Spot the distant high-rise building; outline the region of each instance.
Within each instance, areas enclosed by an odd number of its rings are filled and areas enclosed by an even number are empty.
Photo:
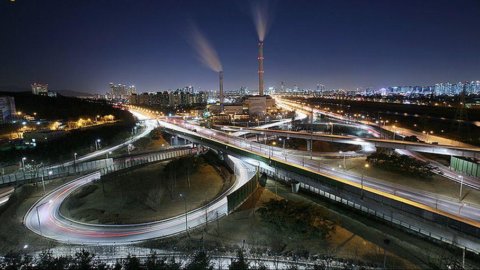
[[[183,89],[184,92],[187,92],[193,94],[194,92],[194,87],[191,85],[187,86],[186,85]]]
[[[138,94],[135,93],[129,96],[128,99],[129,103],[133,105],[146,105],[166,107],[172,107],[194,105],[199,105],[206,104],[207,100],[207,95],[203,92],[195,93],[191,93],[186,91],[182,88],[175,91],[154,92]]]
[[[0,124],[4,124],[9,122],[10,121],[14,118],[16,114],[16,110],[14,98],[9,96],[0,96]]]
[[[244,86],[242,86],[241,88],[240,86],[239,95],[247,95],[248,93],[248,88],[247,88]]]
[[[128,86],[124,84],[117,84],[111,83],[109,84],[110,90],[110,94],[112,98],[125,98],[128,96],[136,93],[136,90],[135,85],[132,85]]]
[[[324,93],[326,89],[325,90],[325,85],[321,84],[317,84],[316,91],[317,95],[323,95],[323,93]]]
[[[32,85],[31,83],[32,93],[32,94],[37,95],[48,95],[48,84],[34,83]]]

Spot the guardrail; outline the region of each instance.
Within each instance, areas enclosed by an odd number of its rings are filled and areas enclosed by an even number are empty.
[[[165,129],[189,140],[239,157],[246,157],[254,159],[275,168],[275,171],[284,171],[288,176],[306,184],[311,183],[317,183],[322,190],[329,193],[344,194],[350,200],[355,199],[357,204],[365,208],[365,202],[361,198],[365,195],[369,201],[370,205],[376,207],[378,212],[401,213],[415,216],[419,222],[432,222],[437,223],[432,225],[441,225],[445,229],[450,228],[463,233],[476,237],[480,237],[480,226],[476,225],[478,222],[467,220],[412,201],[407,200],[397,196],[391,196],[367,187],[361,189],[359,185],[334,177],[315,172],[300,166],[289,164],[275,158],[270,158],[242,148],[212,139],[201,136],[195,133],[175,130],[165,127]],[[446,242],[463,249],[467,249],[476,253],[480,253],[480,248],[469,248],[464,244],[459,243],[458,235],[450,231],[443,230],[443,232],[448,232],[449,237],[444,235],[442,238]],[[422,235],[435,239],[429,236],[435,233],[428,233],[422,230]],[[383,208],[383,212],[378,210]]]
[[[258,170],[255,168],[253,168],[252,173],[254,173],[252,177],[240,187],[231,193],[227,197],[227,208],[228,214],[232,213],[235,210],[247,200],[256,190],[258,186]],[[226,159],[226,163],[236,172],[235,165],[230,159]]]
[[[152,153],[131,155],[126,157],[102,159],[90,161],[73,163],[73,164],[66,166],[41,167],[34,171],[28,171],[20,170],[14,173],[0,176],[0,186],[9,185],[13,184],[17,185],[30,182],[39,182],[43,180],[48,180],[60,177],[64,177],[81,173],[86,173],[98,170],[102,171],[103,174],[112,172],[112,171],[131,167],[150,162],[161,160],[160,156],[174,151],[185,150],[192,152],[194,150],[188,147],[183,147],[179,148],[174,148]]]

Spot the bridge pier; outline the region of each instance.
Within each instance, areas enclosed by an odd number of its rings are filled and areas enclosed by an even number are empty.
[[[312,140],[310,139],[306,141],[307,143],[307,151],[312,151]]]
[[[391,155],[395,153],[395,149],[391,148],[380,147],[376,147],[376,153],[380,153],[384,154]]]
[[[292,181],[290,182],[292,193],[298,193],[300,189],[300,184],[299,182],[294,180],[295,181]]]
[[[199,155],[202,151],[203,149],[201,148],[203,148],[201,144],[196,144],[197,150],[197,155]]]

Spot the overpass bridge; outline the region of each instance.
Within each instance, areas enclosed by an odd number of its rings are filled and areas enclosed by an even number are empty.
[[[318,194],[335,203],[340,203],[355,210],[361,211],[376,218],[391,222],[404,228],[429,238],[434,238],[443,242],[480,254],[480,244],[477,240],[480,236],[480,212],[477,207],[449,199],[440,198],[434,194],[428,194],[421,191],[399,187],[381,186],[367,178],[354,177],[345,175],[338,171],[328,170],[320,167],[315,160],[283,156],[283,151],[267,146],[252,142],[217,131],[193,125],[178,120],[170,121],[159,121],[160,126],[166,131],[186,139],[196,144],[205,146],[239,158],[256,166],[261,171],[279,180],[299,185],[304,190]]]
[[[367,146],[373,146],[379,148],[386,148],[407,150],[417,152],[429,153],[442,155],[459,156],[470,158],[480,159],[480,148],[472,147],[461,147],[449,145],[430,144],[424,143],[404,141],[384,139],[374,138],[359,138],[354,136],[338,135],[323,134],[304,132],[287,131],[253,128],[247,129],[249,133],[267,136],[274,136],[304,139],[311,142],[313,140],[349,144]]]

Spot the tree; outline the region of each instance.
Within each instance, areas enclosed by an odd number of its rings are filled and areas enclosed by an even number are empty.
[[[157,253],[153,252],[148,256],[147,260],[146,265],[147,270],[179,270],[180,268],[180,264],[176,263],[173,258],[171,261],[166,261],[168,260],[164,258],[162,259],[157,258]]]
[[[38,269],[41,270],[64,270],[68,264],[72,261],[71,257],[58,257],[56,258],[52,256],[52,252],[50,251],[44,251],[46,252],[42,252],[39,256]]]
[[[9,251],[6,255],[5,253],[4,259],[5,263],[9,265],[4,269],[12,270],[15,270],[21,267],[21,255],[19,252],[13,251]]]
[[[211,270],[214,268],[211,264],[210,257],[203,251],[201,251],[196,253],[189,263],[185,268],[187,270]]]
[[[118,262],[117,261],[113,269],[116,270],[121,270],[122,268],[121,264]]]
[[[80,252],[75,253],[75,269],[78,270],[88,270],[93,269],[92,262],[95,256],[95,255],[90,253],[87,251],[82,249]]]
[[[324,263],[323,262],[319,264],[314,264],[313,269],[314,270],[323,270],[327,269]]]
[[[124,266],[125,268],[125,270],[137,270],[141,269],[140,264],[140,260],[135,256],[131,256],[130,253],[127,257],[127,261],[126,261]]]
[[[237,258],[233,261],[232,262],[229,267],[230,270],[248,270],[249,268],[249,263],[246,261],[242,250],[241,249],[237,251]]]
[[[296,233],[310,237],[320,237],[324,239],[330,236],[330,233],[335,230],[335,222],[328,219],[328,213],[322,209],[307,203],[283,200],[278,200],[272,199],[264,204],[257,211],[262,219],[262,221],[270,224],[281,233]]]
[[[106,270],[108,269],[106,263],[100,262],[102,263],[98,263],[97,268],[97,270]]]

